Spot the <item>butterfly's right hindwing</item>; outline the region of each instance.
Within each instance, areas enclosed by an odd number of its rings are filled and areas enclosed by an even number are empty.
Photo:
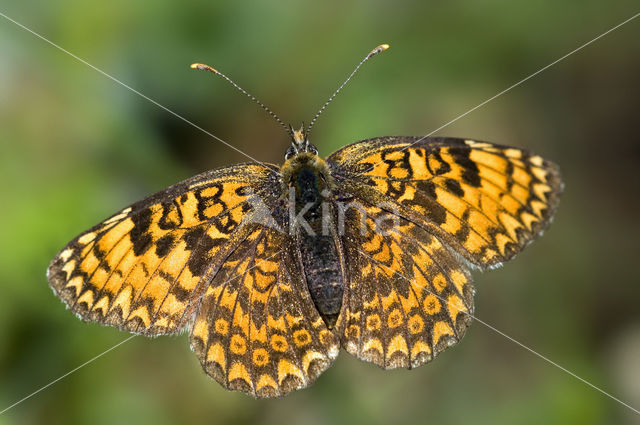
[[[293,238],[273,228],[249,225],[253,230],[229,256],[206,290],[191,331],[191,345],[206,372],[226,388],[241,391],[257,397],[270,397],[281,396],[293,390],[306,387],[331,365],[339,351],[339,340],[326,326],[315,307],[308,290]]]

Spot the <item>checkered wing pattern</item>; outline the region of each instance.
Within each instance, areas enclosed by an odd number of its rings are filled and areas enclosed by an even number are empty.
[[[257,227],[229,256],[207,290],[191,331],[191,343],[206,372],[226,388],[243,391],[257,397],[281,396],[293,390],[306,387],[331,365],[339,350],[339,340],[327,328],[315,308],[306,286],[293,238],[277,230]]]
[[[445,138],[421,139],[413,137],[388,137],[357,142],[334,153],[327,159],[341,198],[351,201],[343,206],[344,234],[342,241],[347,279],[342,312],[337,325],[343,347],[358,358],[388,368],[420,366],[460,340],[473,315],[473,289],[468,266],[484,268],[498,265],[516,255],[548,225],[557,205],[562,186],[557,167],[538,156],[520,149],[469,140]]]
[[[562,184],[557,166],[539,156],[521,149],[471,140],[449,138],[386,137],[358,142],[337,151],[328,158],[334,177],[343,190],[362,200],[378,205],[384,203],[395,204],[399,214],[427,229],[472,264],[482,268],[497,265],[514,257],[527,244],[540,234],[549,223],[558,204]]]
[[[209,281],[219,268],[231,249],[242,240],[241,224],[249,214],[254,214],[251,201],[253,195],[265,197],[271,180],[275,177],[273,169],[264,166],[247,164],[210,171],[170,187],[128,207],[78,236],[57,254],[48,268],[49,282],[54,291],[81,319],[118,327],[131,332],[152,335],[175,333],[188,324]]]

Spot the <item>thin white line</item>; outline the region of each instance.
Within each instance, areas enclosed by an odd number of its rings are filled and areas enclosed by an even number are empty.
[[[1,16],[56,48],[69,55],[89,67],[115,82],[119,84],[145,99],[169,113],[206,134],[222,143],[241,154],[258,163],[264,165],[264,163],[256,159],[230,144],[224,140],[218,137],[175,112],[162,105],[156,101],[143,94],[117,79],[77,56],[20,23],[0,12],[0,16]]]
[[[70,371],[47,384],[29,395],[9,406],[0,412],[0,415],[4,413],[19,404],[35,395],[80,369],[85,366],[89,364],[133,338],[138,335],[131,335],[131,336],[108,349],[89,360],[77,367]]]
[[[570,375],[619,403],[628,408],[637,414],[640,414],[640,411],[610,394],[586,380],[534,350],[513,338],[484,321],[465,311],[458,308],[459,312],[463,313],[486,326],[492,330],[520,346],[528,351]],[[401,277],[411,284],[411,280],[400,273],[393,270],[375,259],[366,253],[360,250],[357,250],[363,255],[397,275]],[[436,294],[427,288],[425,290],[447,304],[447,300]]]
[[[640,12],[636,14],[596,37],[554,61],[523,79],[500,92],[469,110],[436,129],[423,136],[400,150],[401,152],[407,149],[444,128],[464,117],[474,111],[490,102],[530,79],[573,54],[603,37],[634,19],[640,16]],[[371,171],[383,161],[379,161],[368,170],[357,175],[361,175]]]
[[[569,370],[546,357],[520,342],[509,336],[487,323],[474,316],[469,314],[470,317],[486,326],[492,330],[515,343],[531,353],[535,355],[584,383],[612,399],[636,413],[640,415],[640,411],[631,406],[598,387]]]

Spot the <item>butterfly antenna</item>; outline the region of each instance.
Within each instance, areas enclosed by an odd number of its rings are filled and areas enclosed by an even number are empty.
[[[219,76],[225,80],[242,93],[244,94],[257,104],[263,109],[281,125],[287,132],[290,136],[294,136],[292,130],[284,124],[284,123],[274,112],[255,97],[239,86],[232,80],[224,74],[216,69],[208,65],[199,63],[194,63],[190,65],[190,69],[195,69],[207,71],[211,72]]]
[[[337,95],[346,85],[352,78],[362,65],[371,58],[379,53],[383,52],[389,48],[389,44],[381,44],[374,49],[365,56],[362,60],[355,68],[348,77],[329,98],[323,105],[311,121],[307,129],[306,134],[307,137],[318,118],[324,111]]]

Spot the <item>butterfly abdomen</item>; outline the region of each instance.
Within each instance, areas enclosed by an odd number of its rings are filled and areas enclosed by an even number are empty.
[[[332,328],[335,324],[341,309],[343,293],[343,284],[335,242],[331,236],[317,235],[300,235],[300,249],[303,268],[308,288],[312,299],[318,311],[329,328]]]
[[[335,226],[329,206],[331,191],[327,169],[323,161],[315,155],[303,154],[293,158],[287,165],[282,175],[288,175],[287,181],[291,190],[290,201],[292,225],[290,229],[295,233],[301,257],[304,274],[310,294],[316,308],[329,328],[334,327],[341,308],[343,295],[343,284],[337,247],[332,230]]]

